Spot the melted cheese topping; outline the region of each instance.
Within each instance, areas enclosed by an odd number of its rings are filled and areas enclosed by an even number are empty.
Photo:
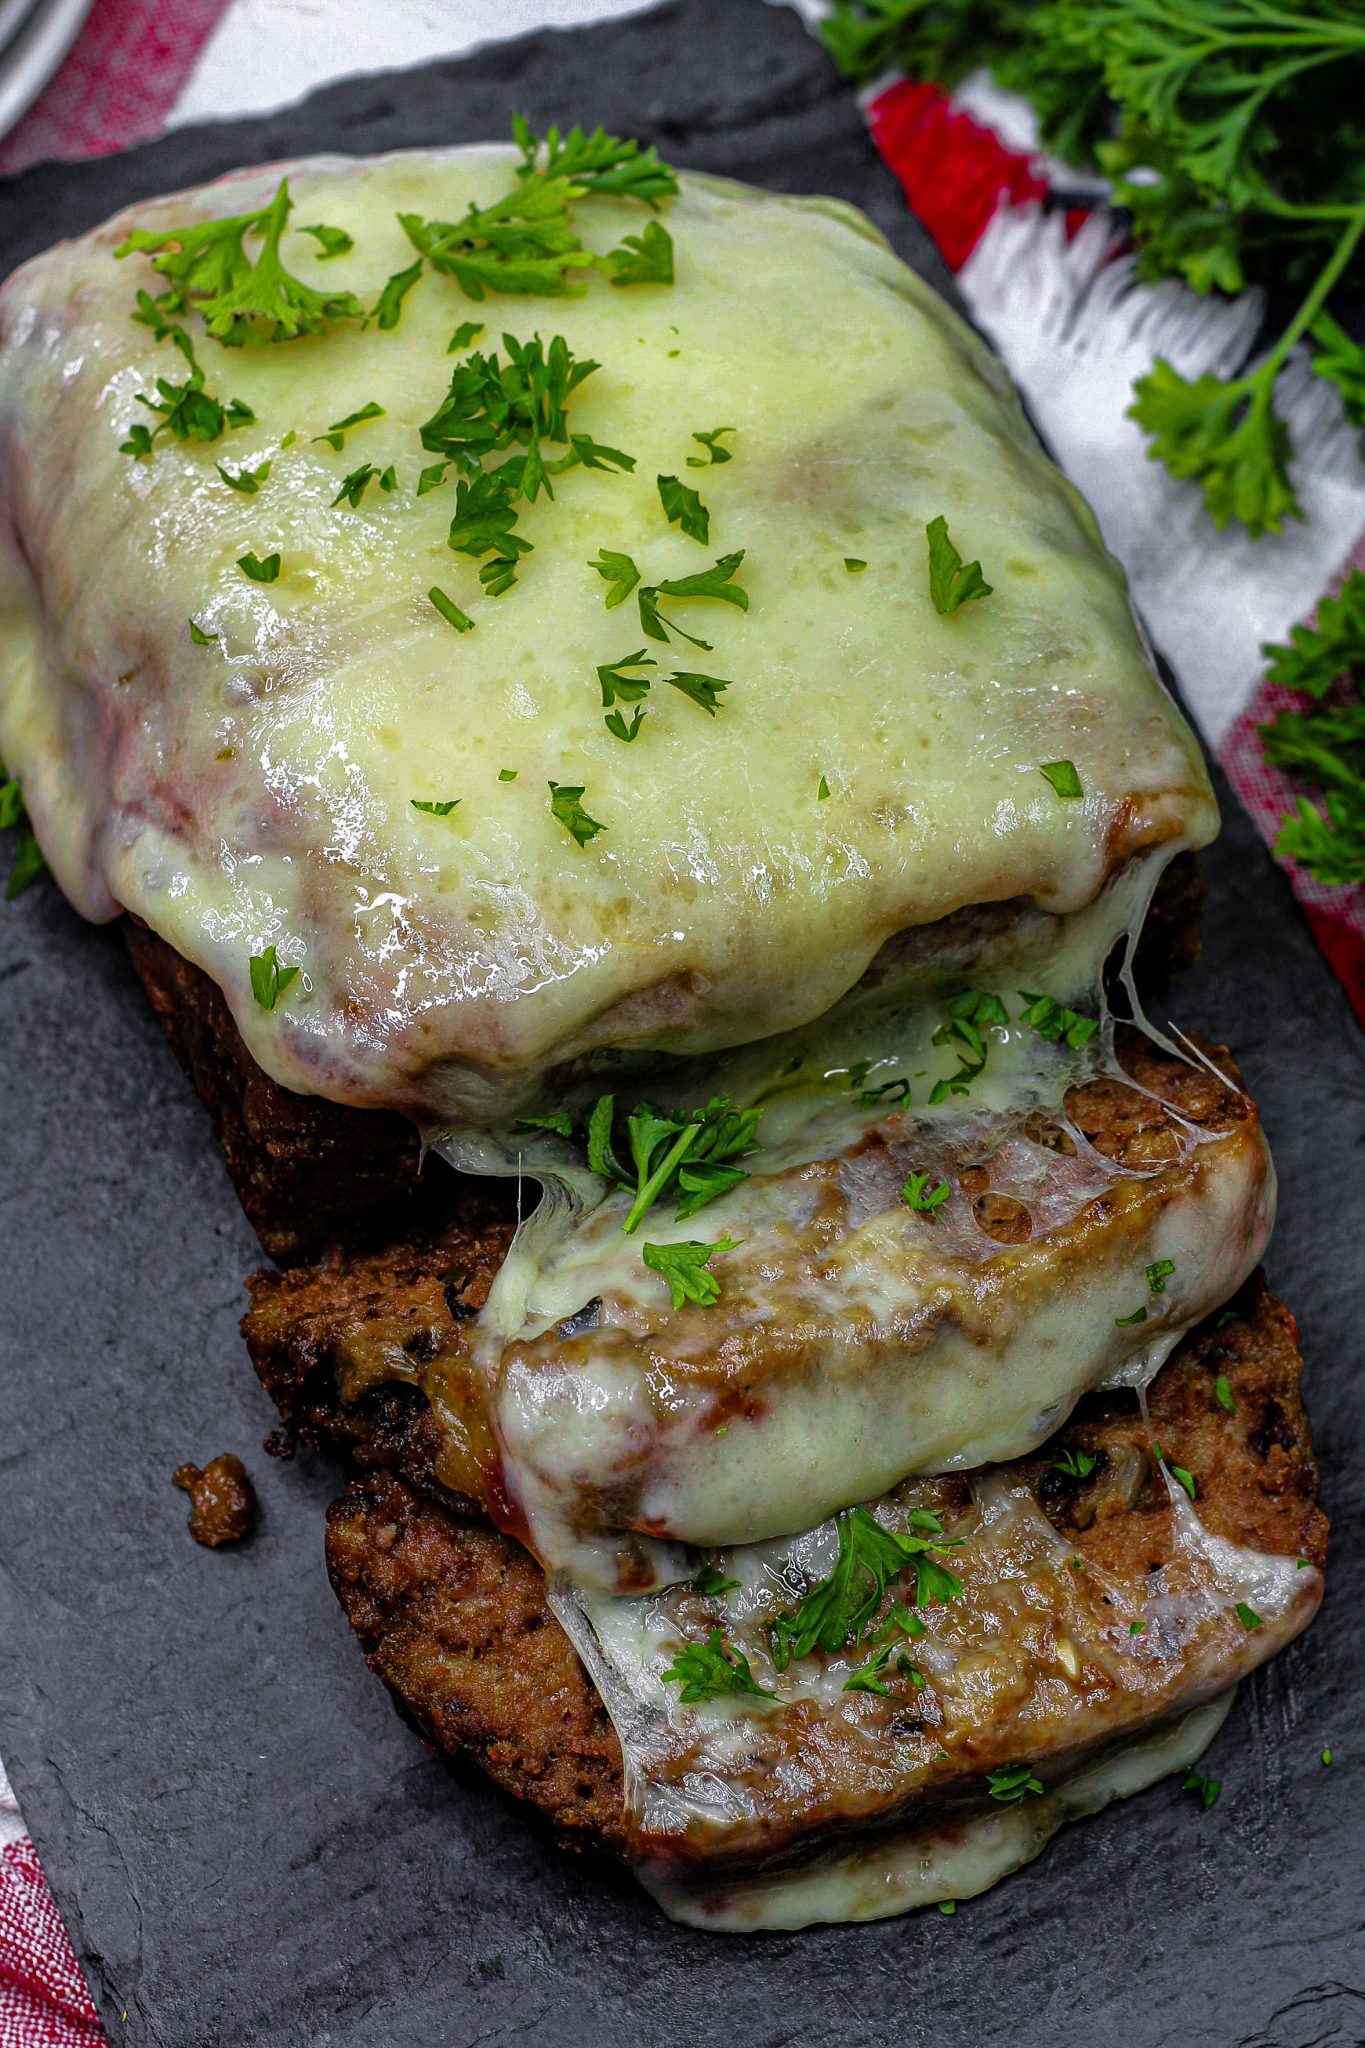
[[[1040,451],[998,364],[851,210],[689,177],[665,215],[678,252],[675,288],[614,289],[599,277],[581,299],[466,301],[448,278],[425,276],[393,331],[351,328],[246,351],[198,341],[210,391],[247,400],[259,422],[210,446],[162,441],[148,462],[118,452],[157,374],[179,379],[181,358],[128,317],[137,288],[158,285],[147,258],[112,259],[125,231],[247,210],[274,191],[279,166],[136,210],[25,267],[1,295],[5,535],[0,557],[0,745],[63,888],[90,917],[131,909],[220,982],[254,1057],[288,1087],[460,1122],[500,1122],[546,1070],[597,1047],[699,1051],[767,1036],[824,1013],[895,935],[968,905],[1023,897],[1060,912],[1089,902],[1116,861],[1149,844],[1206,841],[1216,818],[1198,749],[1154,675],[1090,513]],[[577,469],[520,516],[533,548],[514,591],[486,599],[473,562],[446,548],[452,487],[416,497],[420,426],[446,395],[451,330],[472,311],[521,337],[558,335],[601,366],[573,398],[569,425],[636,457],[633,476]],[[290,232],[283,256],[306,280],[372,297],[414,254],[394,218],[400,209],[449,220],[509,189],[513,153],[487,148],[289,165],[296,221],[325,220],[351,232],[355,250],[319,269],[314,243]],[[671,656],[731,682],[715,719],[658,682],[642,736],[627,747],[604,731],[595,669],[642,644],[633,603],[611,611],[590,561],[604,547],[634,555],[646,583],[693,573],[738,548],[751,609],[684,603],[678,619],[714,646]],[[925,525],[940,512],[995,594],[945,619],[930,603]],[[708,549],[664,523],[657,475],[698,483],[712,516]],[[270,943],[303,974],[273,1014],[251,1000],[247,959]],[[584,237],[603,250],[642,226],[642,209],[598,198],[576,209]],[[581,848],[550,814],[548,781],[581,785],[604,833]],[[362,460],[397,466],[399,490],[332,507],[341,477]],[[733,425],[729,464],[689,472],[693,432]],[[313,437],[370,400],[386,408],[335,453]],[[1086,797],[1062,802],[1037,770],[1073,759]],[[217,461],[272,470],[255,497],[226,488]],[[282,555],[278,582],[254,585],[235,565],[245,551]],[[440,584],[476,621],[458,636],[426,601]],[[456,798],[448,818],[419,815],[411,802]],[[220,641],[193,646],[189,617]]]

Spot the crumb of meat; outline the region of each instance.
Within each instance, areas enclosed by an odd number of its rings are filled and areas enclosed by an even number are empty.
[[[190,1496],[189,1532],[195,1541],[210,1548],[244,1539],[253,1527],[257,1497],[240,1459],[232,1453],[215,1457],[202,1469],[191,1463],[181,1464],[172,1475],[172,1483]]]

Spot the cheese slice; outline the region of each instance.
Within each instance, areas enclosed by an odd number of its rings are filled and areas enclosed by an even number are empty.
[[[641,1050],[701,1053],[798,1027],[826,1011],[900,935],[969,906],[1018,900],[1073,913],[1143,848],[1204,843],[1217,822],[1198,748],[1154,674],[1090,512],[1041,451],[999,364],[851,209],[688,176],[663,214],[676,248],[676,285],[618,289],[596,275],[582,297],[465,299],[449,277],[425,275],[392,330],[354,324],[268,347],[224,349],[190,321],[210,392],[249,404],[256,422],[206,446],[160,439],[150,460],[119,452],[158,376],[180,378],[181,356],[130,317],[136,291],[160,286],[147,256],[113,257],[130,227],[169,228],[264,205],[278,166],[142,206],[27,265],[0,293],[0,744],[63,889],[92,918],[132,910],[220,983],[254,1057],[284,1085],[443,1123],[501,1124],[568,1061]],[[454,484],[417,496],[421,427],[447,394],[451,330],[474,314],[488,323],[481,345],[557,335],[599,366],[574,395],[568,426],[635,458],[629,475],[579,467],[523,512],[517,530],[534,546],[512,591],[485,597],[474,561],[447,548]],[[288,165],[295,220],[342,226],[355,249],[320,266],[315,242],[288,231],[283,260],[313,284],[373,298],[414,257],[399,212],[452,219],[512,186],[513,152],[482,147]],[[672,614],[705,647],[647,641],[634,598],[612,610],[592,562],[604,548],[632,555],[646,585],[694,574],[736,551],[749,609],[683,600]],[[644,730],[628,745],[605,731],[596,669],[643,648],[658,660]],[[993,594],[942,617],[931,603],[926,525],[941,514],[965,560],[979,559]],[[606,251],[647,219],[641,207],[598,197],[575,209],[585,240]],[[694,484],[711,515],[706,547],[665,520],[658,477]],[[270,945],[301,974],[272,1012],[252,1000],[248,962]],[[578,788],[603,831],[581,846],[551,812],[550,782]],[[396,469],[398,488],[335,505],[340,480],[362,461]],[[729,683],[713,718],[664,680],[697,669]],[[724,427],[732,460],[697,470],[698,434]],[[318,436],[368,403],[384,408],[334,449]],[[1066,800],[1039,770],[1071,761],[1085,794]],[[475,622],[457,634],[427,599],[440,586]],[[220,470],[271,468],[254,496],[232,491]],[[251,582],[237,562],[280,554],[277,581]],[[459,799],[443,818],[412,807]]]

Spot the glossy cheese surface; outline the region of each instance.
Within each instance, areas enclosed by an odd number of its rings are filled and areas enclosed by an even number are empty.
[[[997,363],[849,210],[690,177],[662,213],[676,246],[677,284],[618,289],[596,275],[581,298],[465,298],[448,276],[424,275],[392,331],[352,324],[281,345],[224,350],[191,321],[209,390],[248,402],[258,422],[207,446],[159,440],[149,461],[118,452],[156,376],[180,377],[180,357],[129,317],[137,289],[158,285],[147,258],[113,259],[123,234],[261,206],[275,189],[280,167],[144,206],[27,266],[0,294],[4,534],[0,552],[0,745],[64,890],[90,916],[131,909],[219,981],[260,1064],[291,1088],[468,1124],[503,1122],[560,1063],[605,1047],[701,1052],[794,1027],[826,1011],[897,934],[968,905],[1024,898],[1063,913],[1086,904],[1118,862],[1152,844],[1203,843],[1217,822],[1197,747],[1155,677],[1090,514],[1039,449]],[[554,334],[600,366],[572,398],[569,426],[636,458],[631,475],[577,468],[520,516],[532,548],[511,591],[488,598],[471,559],[447,548],[453,484],[417,497],[421,426],[447,394],[452,330],[470,317],[488,323],[479,346]],[[311,284],[373,297],[413,256],[397,212],[453,219],[511,186],[513,152],[483,148],[289,165],[296,221],[336,223],[356,246],[323,266],[305,236],[285,234],[284,261]],[[612,610],[591,562],[603,548],[631,554],[646,584],[696,573],[736,550],[749,608],[680,601],[673,615],[711,648],[646,643],[634,598]],[[626,746],[605,731],[596,668],[644,647],[660,662],[640,738]],[[941,514],[994,593],[943,618],[930,601],[925,523]],[[604,251],[644,224],[644,209],[600,197],[575,208],[585,242]],[[699,488],[711,519],[705,548],[665,521],[655,480],[664,473]],[[269,944],[302,973],[273,1013],[252,1001],[247,962]],[[579,786],[603,832],[581,847],[550,812],[550,781]],[[398,488],[333,506],[341,479],[361,462],[395,466]],[[697,669],[730,683],[714,719],[661,677]],[[732,461],[689,470],[697,433],[724,426]],[[385,408],[334,450],[315,436],[371,401]],[[1086,794],[1065,802],[1038,769],[1073,760]],[[253,584],[236,565],[245,552],[281,555],[278,581]],[[475,620],[457,634],[426,600],[438,584]],[[218,474],[270,461],[270,477],[246,497]],[[412,807],[460,799],[445,818]],[[193,644],[188,619],[219,639]]]

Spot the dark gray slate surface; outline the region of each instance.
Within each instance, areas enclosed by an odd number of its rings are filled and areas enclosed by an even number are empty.
[[[1224,1796],[1207,1816],[1171,1785],[1069,1831],[1030,1870],[949,1918],[728,1942],[671,1928],[622,1877],[564,1857],[484,1784],[461,1782],[402,1727],[358,1657],[324,1578],[320,1519],[334,1479],[304,1456],[282,1466],[255,1449],[273,1419],[235,1330],[253,1247],[200,1112],[153,1023],[114,935],[81,927],[46,883],[0,914],[0,1039],[5,1055],[3,1226],[0,1251],[0,1746],[112,2039],[164,2048],[468,2048],[497,2042],[527,2048],[778,2048],[785,2043],[1033,2048],[1289,2048],[1365,2042],[1365,1943],[1360,1930],[1362,1610],[1361,1198],[1365,1045],[1272,864],[1230,801],[1224,839],[1212,855],[1208,953],[1179,994],[1179,1016],[1236,1044],[1279,1154],[1284,1196],[1270,1273],[1301,1315],[1328,1503],[1340,1529],[1331,1595],[1312,1633],[1248,1688],[1213,1755]],[[778,185],[835,190],[868,206],[913,260],[932,267],[849,103],[794,20],[753,0],[689,0],[646,19],[327,90],[296,112],[177,136],[112,161],[37,170],[0,187],[0,247],[5,265],[135,197],[262,157],[327,146],[358,151],[503,133],[509,107],[655,135],[677,159]],[[171,1468],[229,1448],[245,1453],[262,1494],[260,1529],[248,1548],[215,1556],[191,1545]]]

